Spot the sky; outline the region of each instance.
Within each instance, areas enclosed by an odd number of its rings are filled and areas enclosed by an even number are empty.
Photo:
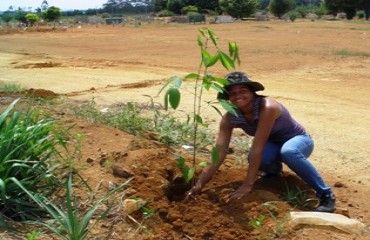
[[[85,10],[91,8],[101,8],[103,4],[107,2],[107,0],[47,0],[49,7],[54,6],[59,7],[62,11],[65,10],[69,10],[76,9]],[[33,12],[36,8],[40,7],[43,0],[0,0],[0,11],[3,11],[8,10],[9,6],[13,6],[17,9],[19,8],[17,7],[26,8],[27,11],[29,7],[32,7]]]

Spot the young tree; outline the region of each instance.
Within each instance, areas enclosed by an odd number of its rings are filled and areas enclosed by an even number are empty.
[[[237,18],[249,17],[250,15],[254,14],[258,6],[258,4],[256,0],[220,0],[220,4],[221,10],[225,11],[226,12],[231,16]]]
[[[279,18],[280,18],[285,14],[291,10],[295,8],[295,0],[271,0],[269,6],[270,12],[272,13]]]
[[[42,15],[45,20],[49,22],[53,21],[54,23],[53,29],[55,29],[56,20],[60,19],[62,15],[60,9],[60,8],[54,6],[50,6],[45,12],[44,11]]]

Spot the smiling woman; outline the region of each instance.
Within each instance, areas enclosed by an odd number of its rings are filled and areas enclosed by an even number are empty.
[[[216,146],[220,155],[218,163],[205,167],[196,184],[188,194],[188,199],[200,193],[205,184],[211,179],[226,158],[226,149],[229,149],[232,133],[234,128],[241,128],[247,134],[254,137],[252,146],[248,154],[248,159],[249,165],[246,176],[241,186],[234,192],[225,196],[226,202],[236,199],[240,199],[249,194],[252,190],[257,178],[279,177],[282,172],[283,162],[312,188],[316,191],[316,195],[320,200],[320,204],[315,210],[321,212],[334,212],[335,208],[335,197],[331,189],[323,180],[312,164],[307,159],[311,154],[313,150],[313,141],[304,128],[292,118],[288,111],[284,106],[272,99],[257,94],[256,91],[265,89],[262,84],[252,81],[243,72],[233,72],[224,77],[230,82],[224,86],[226,93],[218,94],[219,98],[226,99],[230,101],[236,108],[237,115],[233,115],[228,112],[223,117],[220,124],[219,131],[216,141]]]

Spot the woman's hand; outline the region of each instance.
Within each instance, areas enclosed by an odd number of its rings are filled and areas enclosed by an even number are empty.
[[[196,197],[196,195],[200,194],[202,189],[202,186],[198,181],[195,186],[190,189],[192,190],[190,190],[186,193],[184,201],[187,202],[191,199],[195,199]]]
[[[227,203],[231,200],[235,199],[239,200],[240,199],[244,196],[252,191],[253,185],[251,185],[243,184],[243,185],[239,187],[236,191],[229,194],[224,198],[225,202]]]

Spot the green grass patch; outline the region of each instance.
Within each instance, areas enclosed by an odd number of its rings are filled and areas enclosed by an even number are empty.
[[[62,149],[67,152],[67,142],[68,132],[58,125],[57,121],[31,108],[18,110],[22,107],[15,107],[19,99],[8,106],[0,115],[0,225],[5,225],[4,221],[9,219],[16,220],[23,220],[36,219],[42,216],[43,210],[38,207],[16,183],[18,182],[31,193],[36,194],[43,194],[48,195],[53,192],[56,188],[61,186],[61,180],[59,177],[66,159]]]
[[[365,57],[370,57],[370,52],[357,51],[353,51],[344,49],[340,50],[338,50],[334,52],[334,55],[346,56],[350,56]]]
[[[147,105],[141,105],[137,103],[128,103],[118,107],[112,107],[107,111],[102,111],[98,109],[94,101],[90,101],[79,104],[72,108],[72,114],[80,118],[91,122],[98,123],[117,128],[136,136],[147,137],[149,132],[152,137],[154,136],[160,142],[174,146],[191,143],[194,135],[192,124],[189,118],[182,120],[165,111],[162,107],[152,102]],[[214,135],[208,128],[204,128],[197,131],[197,138],[202,145],[199,147],[211,145],[214,141],[213,137]]]
[[[23,90],[23,89],[20,85],[16,84],[5,84],[1,86],[0,87],[0,91],[5,92],[17,92]]]

